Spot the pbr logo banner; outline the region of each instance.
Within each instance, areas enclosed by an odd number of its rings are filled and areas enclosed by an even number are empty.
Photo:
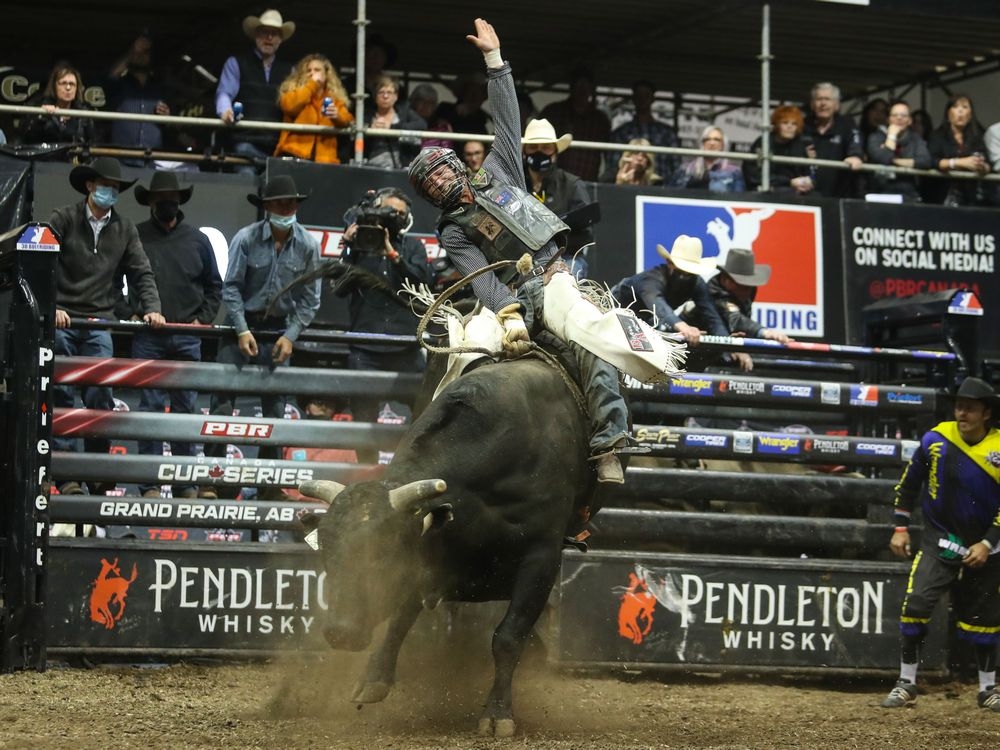
[[[971,289],[985,305],[983,330],[997,330],[1000,326],[1000,308],[987,302],[996,299],[1000,290],[996,272],[997,236],[1000,231],[995,210],[942,208],[925,206],[872,204],[845,200],[841,204],[845,278],[852,280],[846,287],[847,335],[859,343],[863,332],[862,307],[880,300],[959,288]],[[982,343],[986,348],[995,349],[985,338]]]
[[[704,256],[723,264],[731,247],[752,249],[757,263],[770,264],[772,271],[769,283],[759,288],[752,315],[763,325],[797,337],[824,337],[823,245],[820,207],[737,201],[716,201],[654,196],[636,196],[637,217],[636,267],[641,270],[651,268],[663,262],[656,250],[657,243],[670,250],[675,239],[682,234],[700,238]]]
[[[561,575],[558,659],[571,663],[627,663],[725,667],[808,667],[898,670],[898,620],[908,572],[904,564],[796,560],[772,558],[723,559],[698,555],[633,554],[590,552],[585,556],[565,553]],[[937,607],[921,657],[927,669],[943,669],[947,613],[945,607]]]

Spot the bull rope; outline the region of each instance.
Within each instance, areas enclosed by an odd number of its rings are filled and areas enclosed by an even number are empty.
[[[421,316],[416,333],[417,339],[424,348],[433,353],[441,354],[462,353],[480,353],[496,362],[506,359],[515,359],[482,347],[464,346],[436,346],[428,343],[424,335],[437,310],[453,296],[479,276],[516,264],[518,261],[502,260],[476,270],[459,280],[439,295],[433,298],[425,313]],[[583,392],[557,358],[531,340],[529,351],[523,356],[535,356],[558,372],[583,417],[589,419],[589,414]],[[457,310],[450,313],[458,315]]]

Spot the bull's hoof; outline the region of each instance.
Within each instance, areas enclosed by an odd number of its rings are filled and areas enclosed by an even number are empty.
[[[479,720],[478,730],[480,735],[487,736],[492,736],[496,738],[503,739],[512,737],[515,732],[515,723],[513,719],[495,719],[484,717]]]
[[[357,686],[352,697],[352,702],[361,703],[377,703],[387,698],[393,684],[384,682],[365,682]]]

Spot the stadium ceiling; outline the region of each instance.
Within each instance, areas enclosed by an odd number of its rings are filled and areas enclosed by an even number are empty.
[[[516,78],[551,85],[566,82],[570,69],[583,65],[593,69],[599,85],[628,88],[635,79],[649,78],[662,90],[759,100],[762,3],[758,0],[514,0],[476,5],[448,0],[372,0],[366,3],[370,34],[379,34],[399,48],[393,69],[448,76],[475,70],[480,60],[463,36],[472,30],[472,17],[483,12],[500,33],[504,55],[513,63]],[[961,76],[962,71],[996,65],[1000,57],[1000,3],[995,0],[870,0],[868,7],[811,0],[774,0],[770,5],[772,98],[802,101],[815,81],[837,82],[847,99],[894,85],[933,80],[938,73]],[[146,0],[38,0],[11,4],[4,10],[4,27],[10,31],[0,53],[0,65],[46,70],[55,59],[67,58],[85,70],[100,70],[128,47],[131,40],[146,27],[153,33],[160,64],[188,55],[217,74],[226,55],[247,48],[240,27],[242,17],[268,8],[236,0],[168,0],[154,4]],[[297,24],[297,32],[282,49],[284,59],[294,60],[309,52],[325,52],[338,67],[352,67],[357,0],[273,0],[272,5]]]

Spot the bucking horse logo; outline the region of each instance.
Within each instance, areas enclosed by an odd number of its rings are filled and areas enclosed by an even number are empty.
[[[114,629],[116,623],[120,621],[125,611],[125,602],[129,586],[137,579],[137,566],[133,564],[131,575],[129,579],[123,578],[116,557],[111,564],[106,559],[102,559],[102,569],[99,575],[92,583],[92,591],[90,597],[90,616],[91,620],[102,625],[109,630]]]

